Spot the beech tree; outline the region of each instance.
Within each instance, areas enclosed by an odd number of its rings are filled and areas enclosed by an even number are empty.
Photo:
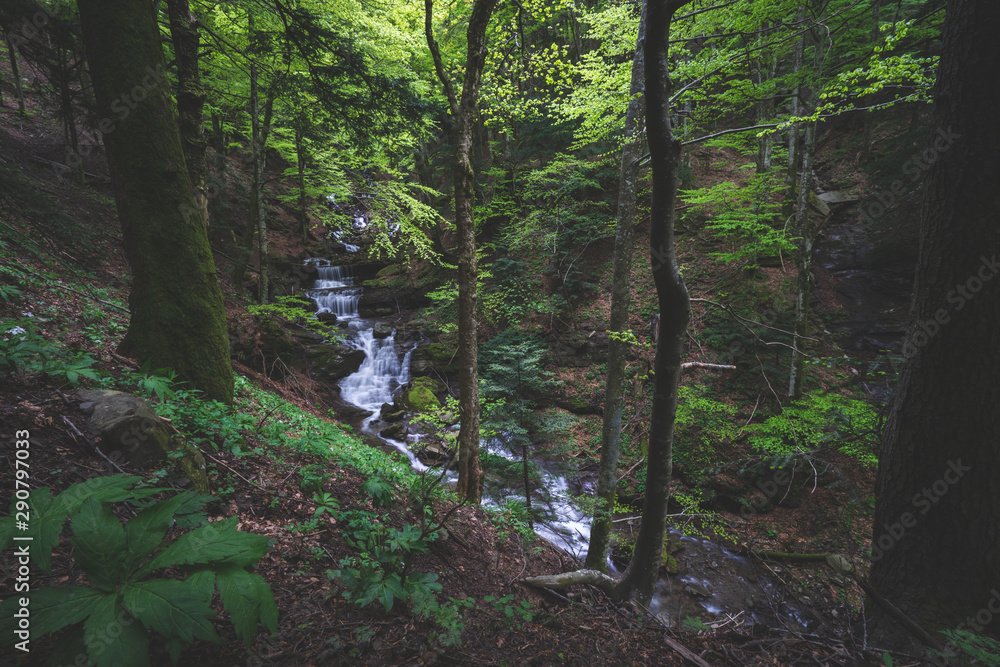
[[[623,337],[627,328],[631,291],[630,281],[638,188],[639,164],[645,142],[641,134],[643,113],[644,45],[646,26],[646,1],[642,3],[636,50],[633,59],[630,92],[632,97],[628,105],[625,122],[625,143],[622,149],[613,266],[613,278],[609,330],[618,334],[610,338],[604,399],[600,466],[595,497],[598,503],[591,528],[591,536],[585,563],[587,568],[605,572],[610,543],[624,404],[625,363],[628,344]]]
[[[155,367],[170,367],[210,398],[231,403],[233,396],[233,380],[223,301],[204,224],[199,217],[185,214],[198,209],[182,150],[176,111],[171,99],[158,27],[149,4],[135,0],[79,0],[78,5],[97,106],[127,258],[132,270],[129,329],[118,351]]]
[[[654,390],[648,452],[646,487],[640,529],[628,567],[618,581],[596,570],[582,570],[571,574],[528,578],[526,583],[547,588],[563,588],[578,583],[590,583],[600,587],[616,599],[634,599],[646,606],[651,600],[661,561],[672,468],[672,440],[685,335],[690,315],[689,296],[677,263],[674,239],[674,213],[681,149],[681,143],[674,138],[670,125],[669,30],[674,13],[692,0],[649,0],[647,6],[647,35],[643,45],[645,66],[644,80],[646,124],[652,174],[652,191],[650,231],[650,259],[661,319],[654,365]]]
[[[458,303],[460,415],[459,448],[459,478],[456,491],[460,499],[480,503],[482,496],[483,476],[479,455],[479,426],[480,414],[477,359],[477,258],[473,213],[475,176],[472,161],[473,121],[486,55],[486,30],[497,0],[476,0],[470,16],[467,32],[467,51],[464,80],[460,98],[448,77],[433,30],[433,0],[425,0],[425,33],[439,79],[444,87],[453,119],[455,145],[454,162],[454,195],[455,217],[458,240]]]
[[[1000,325],[1000,279],[997,181],[1000,177],[1000,129],[993,119],[994,89],[982,83],[983,72],[1000,72],[1000,5],[992,0],[949,0],[929,143],[923,156],[934,161],[926,175],[920,220],[920,245],[913,300],[898,385],[883,434],[876,490],[871,580],[874,589],[928,630],[960,627],[978,634],[999,624],[992,597],[1000,587],[1000,412],[1000,353],[996,350]],[[874,608],[879,632],[894,633],[889,611],[882,605]]]

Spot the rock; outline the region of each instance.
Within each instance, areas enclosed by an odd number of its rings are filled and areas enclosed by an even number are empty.
[[[404,423],[395,423],[383,429],[379,432],[379,436],[383,438],[397,440],[404,440],[408,434],[408,426]]]
[[[405,416],[405,410],[394,405],[386,403],[384,403],[381,408],[380,413],[380,418],[387,422],[397,422],[402,420]]]
[[[365,359],[365,352],[354,348],[344,343],[319,345],[312,347],[306,352],[313,362],[313,370],[315,374],[322,376],[331,381],[339,380],[357,371]]]
[[[411,374],[415,376],[456,373],[459,367],[455,348],[441,343],[429,343],[416,348],[411,356]]]
[[[441,403],[435,394],[445,391],[441,382],[435,379],[427,377],[416,377],[404,386],[400,400],[401,404],[408,410],[414,412],[426,412],[440,408]]]
[[[331,312],[325,312],[321,313],[316,313],[316,319],[321,322],[326,323],[332,323],[336,322],[338,318],[336,314]]]
[[[393,334],[394,328],[389,323],[382,321],[378,321],[373,328],[373,336],[377,339],[383,339],[387,338]]]
[[[106,390],[80,390],[75,393],[82,400],[81,409],[90,412],[89,426],[100,434],[102,450],[111,459],[127,466],[142,468],[154,468],[172,462],[177,474],[188,479],[191,485],[199,492],[205,494],[209,493],[209,484],[205,468],[205,459],[200,451],[169,430],[167,424],[161,420],[152,407],[145,399],[122,392]]]
[[[831,211],[829,205],[814,193],[810,189],[809,194],[809,206],[821,215],[825,217],[830,215]]]
[[[417,453],[418,459],[426,465],[431,466],[442,465],[447,462],[451,455],[448,449],[442,445],[437,443],[430,443],[421,448]]]
[[[346,405],[339,409],[339,412],[345,420],[350,420],[358,418],[363,419],[375,414],[373,412],[357,406],[350,405]]]

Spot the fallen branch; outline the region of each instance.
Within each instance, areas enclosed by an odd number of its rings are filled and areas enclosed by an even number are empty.
[[[870,582],[863,575],[857,575],[853,578],[865,592],[878,604],[899,621],[901,625],[917,638],[926,646],[941,652],[944,647],[913,620],[871,586]]]
[[[683,372],[691,369],[698,368],[721,370],[735,370],[737,366],[733,365],[716,364],[703,362],[686,362],[681,364],[681,371]]]
[[[543,575],[522,579],[521,583],[537,588],[556,590],[564,590],[574,585],[583,584],[593,585],[610,595],[619,581],[604,573],[594,570],[578,570],[572,572],[550,575]]]

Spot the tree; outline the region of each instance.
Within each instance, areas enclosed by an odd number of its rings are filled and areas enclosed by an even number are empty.
[[[994,38],[1000,28],[1000,5],[990,0],[949,0],[929,144],[923,156],[935,158],[926,175],[920,221],[920,248],[909,324],[898,385],[883,434],[876,492],[871,579],[873,588],[920,623],[936,630],[959,622],[976,633],[991,620],[994,631],[998,623],[990,598],[1000,586],[1000,462],[1000,354],[997,350],[997,333],[1000,329],[1000,280],[997,184],[1000,174],[1000,128],[991,115],[995,104],[990,86],[984,85],[983,73],[1000,71],[1000,46]],[[879,631],[891,632],[885,610],[876,608]]]
[[[203,222],[184,213],[197,209],[179,135],[177,117],[164,73],[165,65],[155,18],[148,4],[137,0],[79,0],[79,8],[87,58],[91,71],[100,127],[106,147],[114,194],[133,280],[129,301],[132,319],[119,351],[156,367],[173,367],[180,378],[203,390],[208,398],[232,402],[233,380],[223,301]]]
[[[674,13],[692,0],[649,0],[647,7],[647,37],[644,45],[645,75],[644,79],[646,123],[651,160],[652,192],[650,232],[650,258],[661,318],[654,367],[654,390],[648,452],[646,487],[640,527],[632,557],[626,570],[617,581],[600,572],[585,569],[571,575],[529,578],[527,583],[552,588],[560,588],[576,583],[591,583],[597,585],[617,599],[634,599],[646,606],[651,600],[662,557],[672,464],[672,439],[685,334],[690,316],[689,296],[677,263],[674,240],[674,206],[677,190],[681,145],[673,136],[670,123],[669,30]]]
[[[644,64],[644,46],[646,27],[646,1],[641,6],[641,17],[632,68],[631,93],[625,120],[625,142],[622,151],[618,198],[617,221],[613,261],[613,278],[609,330],[617,335],[610,336],[609,343],[603,414],[600,464],[595,497],[597,503],[585,565],[592,570],[605,571],[610,542],[624,403],[625,360],[628,344],[624,338],[629,313],[631,290],[630,281],[638,188],[639,164],[644,143],[640,134],[642,125]]]
[[[477,260],[473,209],[475,176],[472,163],[473,120],[486,56],[486,29],[498,0],[476,0],[469,19],[465,73],[461,97],[458,97],[445,69],[433,30],[433,0],[425,0],[425,33],[438,76],[445,90],[452,116],[455,139],[454,170],[454,194],[455,218],[458,241],[458,302],[460,415],[459,450],[459,478],[456,491],[460,499],[480,503],[482,495],[483,476],[479,457],[479,397],[477,359]]]

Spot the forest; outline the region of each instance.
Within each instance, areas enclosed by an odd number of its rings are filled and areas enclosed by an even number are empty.
[[[1000,667],[1000,188],[1000,126],[993,117],[1000,72],[1000,3],[988,0],[134,0],[2,0],[0,13],[0,297],[0,665],[193,665],[916,665]]]

